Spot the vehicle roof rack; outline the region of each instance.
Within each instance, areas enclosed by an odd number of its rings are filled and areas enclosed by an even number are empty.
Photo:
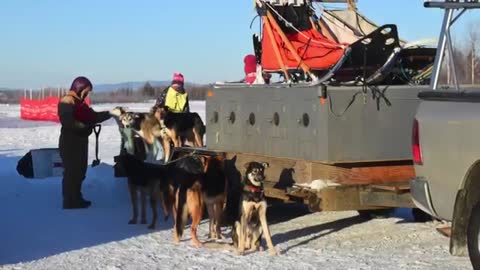
[[[429,8],[433,8],[454,9],[471,9],[480,8],[480,1],[478,0],[448,0],[444,1],[426,0],[424,3],[424,7]]]
[[[445,10],[443,22],[438,43],[437,50],[432,75],[430,87],[434,90],[437,90],[441,67],[445,54],[445,49],[449,55],[449,64],[453,71],[453,81],[458,92],[460,90],[453,57],[453,49],[450,32],[450,28],[467,10],[480,8],[480,0],[447,0],[443,1],[433,0],[426,0],[424,3],[424,7],[429,8],[440,8]],[[460,10],[456,16],[454,17],[454,10]]]

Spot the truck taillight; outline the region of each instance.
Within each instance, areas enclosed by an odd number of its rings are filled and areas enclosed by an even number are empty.
[[[419,127],[418,120],[416,119],[414,119],[413,127],[412,132],[412,146],[413,160],[415,164],[422,165],[423,163],[421,149],[420,144],[419,131]]]

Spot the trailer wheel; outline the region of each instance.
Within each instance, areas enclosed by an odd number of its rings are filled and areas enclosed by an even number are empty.
[[[386,208],[388,209],[384,209],[364,210],[357,210],[361,218],[367,220],[374,219],[387,218],[393,213],[394,209],[395,208]]]
[[[480,248],[479,244],[480,232],[480,202],[473,207],[469,220],[468,224],[467,237],[468,251],[470,260],[472,265],[474,269],[480,269]]]
[[[432,221],[433,219],[433,217],[425,212],[418,208],[412,208],[412,215],[414,219],[415,222],[425,222]]]

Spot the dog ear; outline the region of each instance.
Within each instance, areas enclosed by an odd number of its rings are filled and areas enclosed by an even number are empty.
[[[247,169],[249,168],[251,162],[248,162],[244,164],[244,168]]]
[[[267,162],[263,162],[262,165],[266,170],[269,166],[269,163]]]

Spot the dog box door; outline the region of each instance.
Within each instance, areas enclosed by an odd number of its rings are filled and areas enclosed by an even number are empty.
[[[236,150],[240,150],[241,146],[242,139],[242,135],[240,127],[241,125],[241,108],[238,102],[233,100],[230,100],[222,104],[221,114],[222,113],[221,117],[222,125],[220,135],[224,137],[219,139],[222,140],[222,145],[225,149]]]
[[[298,155],[310,160],[314,159],[317,148],[318,143],[314,144],[320,136],[321,131],[318,125],[319,111],[319,105],[316,100],[309,99],[305,99],[299,102],[299,106],[295,106],[293,114],[295,126],[294,130],[296,131],[295,142],[294,144],[296,149],[294,150]]]
[[[264,106],[256,101],[253,97],[247,97],[242,114],[243,127],[244,136],[243,141],[244,150],[251,153],[262,152],[265,144],[262,141],[262,132],[261,117],[263,113],[264,115],[263,108]]]
[[[220,135],[221,129],[221,121],[220,117],[221,111],[218,102],[213,101],[212,98],[208,102],[208,106],[206,106],[206,114],[205,125],[207,126],[206,131],[206,146],[213,148],[218,148],[223,145],[221,139]]]
[[[287,108],[282,99],[279,99],[270,101],[267,111],[266,109],[266,118],[265,120],[267,135],[268,138],[265,144],[266,148],[266,153],[276,156],[285,156],[285,153],[288,152],[287,134],[288,124]]]

